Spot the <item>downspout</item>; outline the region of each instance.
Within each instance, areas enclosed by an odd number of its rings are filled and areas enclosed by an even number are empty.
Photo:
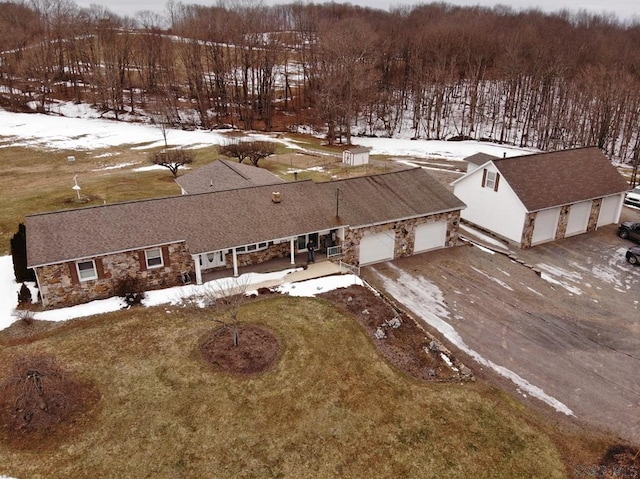
[[[295,263],[295,250],[294,237],[291,237],[290,240],[290,257],[291,265],[294,265]]]

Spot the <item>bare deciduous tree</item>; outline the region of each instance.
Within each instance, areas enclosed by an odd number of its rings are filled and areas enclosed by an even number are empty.
[[[241,164],[245,159],[249,159],[253,165],[257,167],[260,160],[274,154],[276,150],[276,143],[265,141],[236,141],[219,146],[219,153],[232,158],[237,158]]]
[[[193,163],[196,154],[192,151],[181,148],[180,149],[164,150],[152,154],[151,158],[151,162],[156,165],[162,166],[169,169],[176,179],[179,168],[185,165]]]
[[[249,276],[245,275],[235,278],[227,278],[217,282],[208,283],[204,292],[197,294],[193,297],[189,298],[189,302],[197,304],[201,307],[216,307],[221,309],[225,318],[214,320],[219,324],[221,329],[230,329],[233,336],[234,347],[238,345],[240,341],[240,330],[238,320],[238,314],[241,307],[246,300],[246,295],[249,284]]]

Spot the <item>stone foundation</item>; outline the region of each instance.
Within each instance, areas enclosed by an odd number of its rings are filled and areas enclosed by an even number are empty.
[[[53,308],[71,306],[99,299],[105,299],[116,295],[120,281],[128,276],[138,279],[141,283],[141,287],[145,290],[151,290],[165,288],[182,284],[182,273],[186,272],[195,278],[195,272],[191,256],[187,251],[184,243],[166,245],[169,256],[168,264],[162,267],[143,270],[140,265],[139,251],[131,251],[94,258],[98,272],[98,279],[76,282],[71,273],[71,268],[75,268],[75,262],[51,265],[36,268],[41,297],[46,308]]]

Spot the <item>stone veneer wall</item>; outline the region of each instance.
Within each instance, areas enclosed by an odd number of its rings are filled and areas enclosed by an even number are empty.
[[[560,239],[566,237],[566,231],[569,219],[569,213],[572,205],[565,205],[561,207],[559,215],[556,231],[555,240]]]
[[[595,231],[597,228],[597,224],[602,204],[604,198],[600,198],[593,200],[590,214],[587,227],[587,231]]]
[[[460,219],[460,211],[451,212],[422,217],[359,228],[349,229],[345,234],[345,239],[343,243],[343,251],[342,260],[348,263],[356,265],[359,264],[360,244],[362,237],[366,234],[373,234],[385,231],[393,230],[395,233],[395,244],[394,259],[414,255],[415,231],[416,227],[422,224],[445,220],[447,221],[447,231],[445,247],[450,247],[456,245],[458,238],[458,231]]]
[[[139,256],[140,252],[136,250],[93,258],[97,262],[102,261],[102,272],[96,264],[100,274],[98,279],[75,283],[71,275],[70,267],[75,267],[75,262],[50,265],[36,268],[41,295],[47,308],[65,307],[114,296],[120,280],[130,276],[140,280],[145,290],[158,289],[182,284],[182,278],[181,273],[186,272],[195,278],[195,272],[192,257],[188,252],[184,243],[166,245],[169,255],[169,265],[145,270],[141,270]]]
[[[531,245],[537,212],[527,214],[525,218],[525,227],[524,227],[520,246],[522,249],[531,247]],[[566,230],[569,218],[570,209],[572,205],[563,205],[560,212],[557,227],[555,238],[556,240],[566,237]],[[593,200],[586,232],[593,231],[597,228],[597,223],[603,198]]]

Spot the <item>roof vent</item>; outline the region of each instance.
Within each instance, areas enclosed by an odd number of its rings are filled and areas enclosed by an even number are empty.
[[[281,193],[279,192],[272,192],[272,202],[275,203],[280,203],[281,201]]]

